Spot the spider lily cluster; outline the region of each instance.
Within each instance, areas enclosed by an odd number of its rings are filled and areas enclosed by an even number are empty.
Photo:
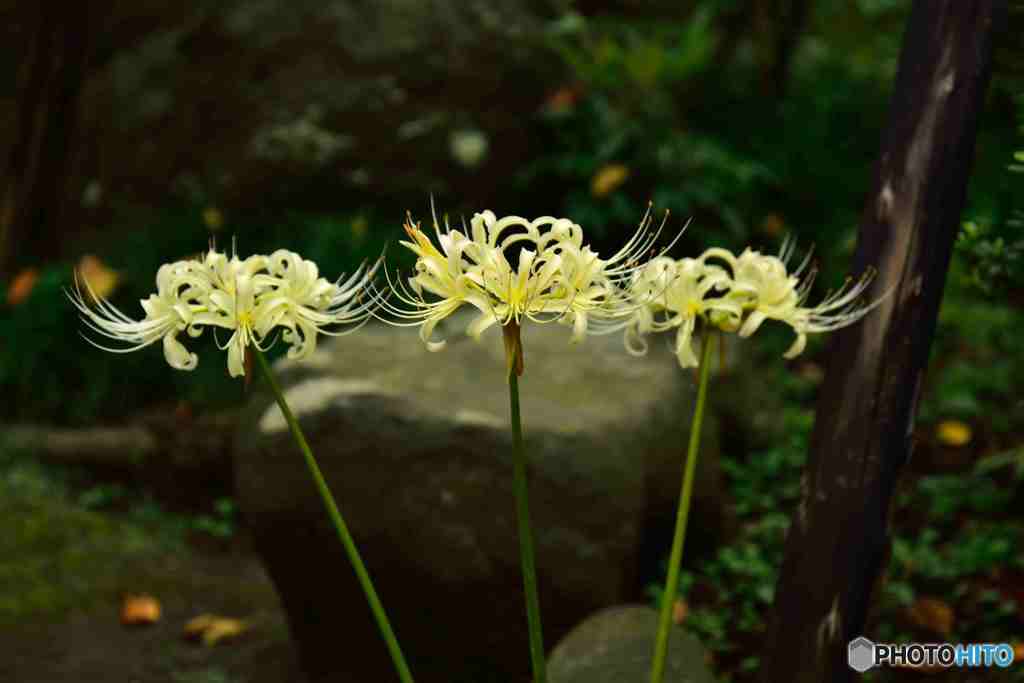
[[[578,342],[588,334],[603,334],[624,330],[626,349],[637,356],[647,351],[646,334],[676,330],[675,353],[682,368],[699,365],[691,343],[699,321],[748,338],[769,318],[791,326],[797,337],[784,356],[791,359],[804,351],[807,335],[829,331],[857,322],[882,300],[866,305],[861,297],[875,275],[872,269],[857,281],[848,279],[841,289],[814,306],[805,305],[816,273],[808,256],[790,273],[788,265],[795,248],[788,240],[777,257],[747,248],[738,256],[722,248],[710,248],[697,258],[673,259],[664,255],[670,246],[643,262],[662,229],[653,230],[649,212],[627,245],[609,259],[603,259],[584,243],[580,226],[565,218],[542,217],[531,221],[515,216],[498,219],[491,211],[475,214],[467,231],[443,229],[434,221],[436,244],[410,219],[405,226],[411,241],[401,242],[418,256],[415,273],[407,282],[389,282],[399,303],[384,302],[393,324],[420,326],[420,337],[430,350],[441,350],[446,342],[431,340],[436,325],[466,303],[480,311],[466,332],[475,338],[492,325],[518,325],[523,317],[535,322],[558,321],[573,326],[571,341]],[[509,258],[513,248],[520,249],[517,264]]]
[[[787,240],[777,257],[747,248],[738,256],[723,248],[709,248],[697,258],[674,259],[664,255],[679,236],[658,253],[653,251],[665,222],[655,227],[649,210],[626,245],[606,259],[585,244],[582,227],[568,219],[546,216],[532,220],[485,211],[474,215],[462,231],[433,221],[434,240],[408,217],[405,227],[409,240],[400,242],[418,256],[412,277],[389,279],[387,288],[378,288],[373,279],[382,261],[362,266],[348,280],[332,282],[320,277],[316,264],[286,249],[242,259],[210,249],[203,257],[166,264],[157,272],[157,292],[141,302],[146,316],[137,322],[78,282],[69,296],[88,326],[99,335],[123,344],[116,348],[88,340],[103,350],[128,353],[162,340],[166,360],[174,369],[195,369],[198,359],[179,339],[181,332],[194,339],[208,326],[230,330],[230,338],[218,347],[227,351],[230,376],[245,375],[245,351],[250,345],[265,351],[271,332],[280,327],[290,358],[305,359],[315,348],[317,334],[348,334],[373,316],[397,326],[418,326],[420,337],[430,351],[442,350],[446,341],[434,338],[436,325],[467,303],[479,313],[466,330],[475,339],[494,324],[517,332],[524,319],[539,323],[558,322],[572,327],[570,342],[579,342],[588,335],[624,331],[626,350],[639,356],[647,350],[647,334],[676,330],[675,353],[682,368],[699,365],[692,343],[699,323],[748,338],[768,319],[790,325],[797,337],[783,356],[791,359],[804,351],[808,334],[827,332],[857,322],[886,297],[865,304],[862,295],[876,274],[872,269],[812,306],[806,304],[816,272],[808,255],[790,272],[793,244]]]
[[[623,296],[623,286],[641,271],[640,257],[648,252],[660,236],[661,226],[655,229],[648,211],[633,237],[616,253],[605,260],[584,243],[582,228],[568,219],[544,216],[531,221],[514,215],[498,219],[491,210],[473,215],[468,230],[441,229],[434,218],[435,244],[409,217],[404,228],[411,241],[400,242],[417,255],[416,274],[405,283],[388,281],[397,302],[385,301],[382,308],[393,325],[420,326],[420,337],[432,352],[444,348],[445,340],[431,340],[437,324],[467,303],[480,313],[466,330],[475,339],[493,325],[518,327],[524,318],[537,323],[559,322],[572,326],[571,342],[578,342],[588,335],[616,330],[637,308]]]
[[[318,333],[337,336],[355,330],[335,331],[336,326],[366,322],[377,302],[363,294],[365,286],[373,277],[380,261],[369,268],[362,266],[344,282],[331,282],[320,276],[316,264],[286,250],[239,259],[237,255],[228,256],[211,248],[201,259],[178,261],[161,266],[156,277],[157,292],[140,302],[146,316],[138,322],[95,293],[85,280],[86,299],[76,275],[75,290],[68,295],[87,325],[100,336],[119,342],[122,346],[106,346],[85,337],[92,344],[107,351],[126,353],[162,341],[165,358],[174,369],[194,370],[199,360],[178,338],[183,331],[188,337],[198,338],[206,327],[228,329],[230,338],[218,347],[228,352],[228,371],[234,377],[245,375],[245,350],[251,345],[261,350],[274,342],[268,338],[277,327],[282,329],[281,339],[290,346],[287,356],[300,360],[314,351]]]
[[[805,305],[817,271],[810,265],[810,252],[791,273],[787,265],[794,252],[794,244],[787,240],[778,256],[768,255],[747,248],[738,256],[723,248],[710,248],[697,258],[672,259],[663,257],[652,259],[634,276],[627,289],[627,298],[637,304],[637,310],[627,324],[625,338],[627,350],[638,355],[646,351],[645,334],[677,329],[675,352],[681,367],[697,367],[698,361],[691,344],[698,320],[727,332],[735,332],[741,337],[749,337],[768,319],[790,325],[797,337],[783,356],[790,360],[804,351],[808,334],[831,331],[857,322],[885,298],[866,304],[861,297],[877,273],[871,268],[859,280],[848,278],[839,290],[830,293],[815,306]]]

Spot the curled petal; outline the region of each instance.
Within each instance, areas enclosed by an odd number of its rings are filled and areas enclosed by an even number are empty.
[[[245,333],[241,330],[236,330],[228,344],[227,350],[228,354],[228,369],[231,377],[239,377],[245,375],[245,368],[244,359],[246,346],[245,341]]]
[[[797,331],[797,337],[787,351],[783,354],[783,358],[790,359],[794,358],[805,350],[807,335],[800,331]]]
[[[426,346],[428,351],[435,352],[442,350],[446,345],[446,340],[434,341],[430,340],[435,327],[446,315],[436,315],[425,320],[420,330],[419,336]]]
[[[763,313],[759,311],[754,311],[749,314],[747,319],[743,324],[738,333],[740,337],[746,338],[753,334],[765,320],[767,316]]]
[[[471,323],[467,329],[467,334],[475,340],[479,340],[482,333],[489,328],[498,322],[498,318],[494,312],[484,312]]]
[[[698,359],[692,347],[692,335],[695,328],[696,319],[692,317],[687,317],[682,322],[677,333],[675,352],[681,368],[694,367],[698,367],[699,364]]]
[[[175,331],[167,334],[163,338],[163,346],[165,358],[170,366],[175,369],[192,371],[197,366],[198,358],[195,353],[191,353],[177,340]]]
[[[283,336],[284,341],[291,344],[287,354],[288,357],[294,359],[303,359],[312,354],[316,347],[316,341],[317,331],[315,326],[301,319],[296,322],[295,327],[286,331]]]
[[[624,339],[626,351],[631,355],[636,356],[641,356],[646,355],[649,347],[648,343],[645,337],[637,330],[635,326],[631,326],[626,329]]]

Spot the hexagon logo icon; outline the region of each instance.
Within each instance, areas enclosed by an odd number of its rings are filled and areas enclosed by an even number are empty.
[[[865,637],[861,636],[849,642],[848,649],[848,666],[859,673],[864,673],[875,666],[875,652],[874,643]]]

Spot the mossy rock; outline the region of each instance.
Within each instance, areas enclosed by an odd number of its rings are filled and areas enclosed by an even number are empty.
[[[594,614],[579,625],[558,644],[549,657],[548,672],[551,683],[645,683],[649,680],[654,641],[658,622],[658,613],[650,607],[639,605],[609,607]],[[663,683],[716,683],[708,665],[708,653],[693,634],[673,625],[671,629]]]

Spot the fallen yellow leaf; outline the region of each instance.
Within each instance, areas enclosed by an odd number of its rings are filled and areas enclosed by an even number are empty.
[[[96,295],[101,298],[108,298],[117,287],[120,277],[118,273],[108,267],[94,255],[86,254],[80,260],[76,269],[79,276],[87,281],[89,286]],[[87,292],[88,288],[82,287]]]
[[[188,621],[185,625],[184,630],[184,634],[186,638],[198,638],[209,626],[217,617],[211,614],[203,614]]]
[[[21,271],[14,277],[9,286],[7,292],[7,303],[12,306],[16,306],[26,299],[30,294],[38,279],[38,271],[32,267]]]
[[[972,432],[970,426],[958,420],[946,420],[939,423],[936,429],[936,436],[939,442],[946,446],[957,447],[963,446],[970,442],[972,436]]]
[[[1015,653],[1014,660],[1016,661],[1020,660],[1024,660],[1024,641],[1019,641],[1012,644]]]
[[[243,633],[250,628],[250,624],[242,620],[210,614],[204,614],[194,618],[187,622],[184,628],[184,636],[189,639],[201,639],[206,646],[213,646],[222,640],[231,639]]]
[[[121,622],[125,625],[146,625],[155,623],[161,619],[161,607],[159,601],[153,596],[143,594],[141,595],[128,595],[123,598],[121,612]]]
[[[221,619],[212,624],[204,633],[202,637],[205,645],[209,647],[215,645],[222,640],[234,638],[246,631],[250,627],[244,622],[239,620],[229,619]]]
[[[218,209],[214,207],[209,207],[203,211],[202,216],[205,225],[212,231],[216,232],[222,227],[224,221],[222,212]]]
[[[603,197],[609,194],[619,187],[629,176],[629,168],[624,164],[607,164],[600,168],[594,176],[591,185],[592,194],[596,197]]]
[[[912,623],[919,627],[940,635],[948,637],[952,633],[954,618],[953,609],[946,603],[937,598],[919,598],[908,610],[908,616]]]

